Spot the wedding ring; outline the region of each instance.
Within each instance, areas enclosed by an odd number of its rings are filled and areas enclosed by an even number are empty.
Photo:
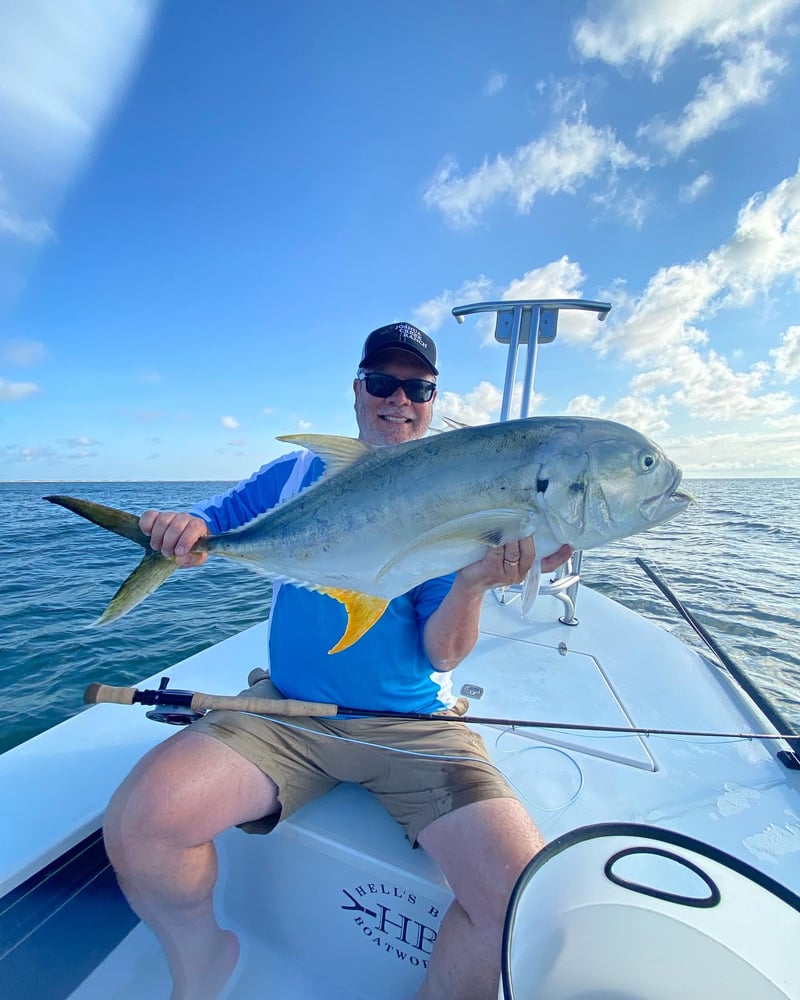
[[[504,558],[504,563],[506,563],[510,565],[517,565],[519,564],[519,560],[509,560]]]

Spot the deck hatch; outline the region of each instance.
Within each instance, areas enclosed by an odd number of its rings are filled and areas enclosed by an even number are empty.
[[[524,639],[482,631],[476,650],[462,668],[464,682],[484,688],[480,709],[481,716],[596,724],[602,726],[633,727],[637,725],[628,714],[596,659],[585,653],[561,649]],[[637,734],[609,734],[540,728],[518,729],[514,732],[518,736],[589,754],[645,770],[656,771],[656,763],[642,736]]]

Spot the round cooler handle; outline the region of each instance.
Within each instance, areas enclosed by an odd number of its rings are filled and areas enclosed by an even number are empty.
[[[721,899],[720,891],[714,881],[696,865],[687,859],[664,849],[649,847],[632,847],[621,850],[610,857],[604,867],[604,873],[611,882],[623,888],[665,901],[693,907],[708,908],[718,905]],[[626,857],[641,854],[657,855],[681,865],[699,877],[709,890],[708,896],[687,896],[683,894],[674,893],[625,878],[614,872],[614,865]]]

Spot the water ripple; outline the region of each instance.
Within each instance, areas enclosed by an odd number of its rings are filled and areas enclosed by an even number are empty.
[[[175,574],[144,606],[101,630],[88,627],[138,560],[138,549],[40,500],[45,494],[68,493],[137,512],[149,507],[185,509],[197,499],[223,491],[225,483],[0,483],[4,514],[0,536],[0,750],[7,749],[83,709],[82,692],[92,680],[124,685],[167,669],[173,664],[263,619],[270,603],[269,581],[219,559],[202,570]],[[727,653],[769,692],[787,716],[800,726],[800,656],[797,651],[796,622],[800,599],[800,506],[796,480],[697,480],[688,485],[701,504],[676,521],[584,556],[584,579],[595,588],[648,617],[696,647],[700,641],[632,560],[641,555],[654,566]]]

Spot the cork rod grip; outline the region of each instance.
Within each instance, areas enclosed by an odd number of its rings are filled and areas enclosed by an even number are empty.
[[[191,706],[195,711],[201,711],[214,709],[250,712],[255,714],[285,716],[335,716],[339,709],[333,704],[302,701],[291,699],[273,699],[244,696],[209,695],[198,692],[192,697]]]
[[[118,687],[97,683],[92,683],[86,689],[83,697],[86,704],[108,703],[133,705],[136,688],[130,687]]]
[[[119,687],[98,683],[91,683],[84,692],[84,702],[88,704],[106,703],[132,705],[137,701],[151,705],[190,705],[197,713],[214,709],[248,712],[256,714],[282,716],[335,716],[338,711],[337,705],[280,698],[268,698],[245,695],[231,696],[208,694],[200,692],[191,693],[182,691],[174,693],[174,699],[170,699],[168,691],[150,692],[140,692],[134,687]]]

